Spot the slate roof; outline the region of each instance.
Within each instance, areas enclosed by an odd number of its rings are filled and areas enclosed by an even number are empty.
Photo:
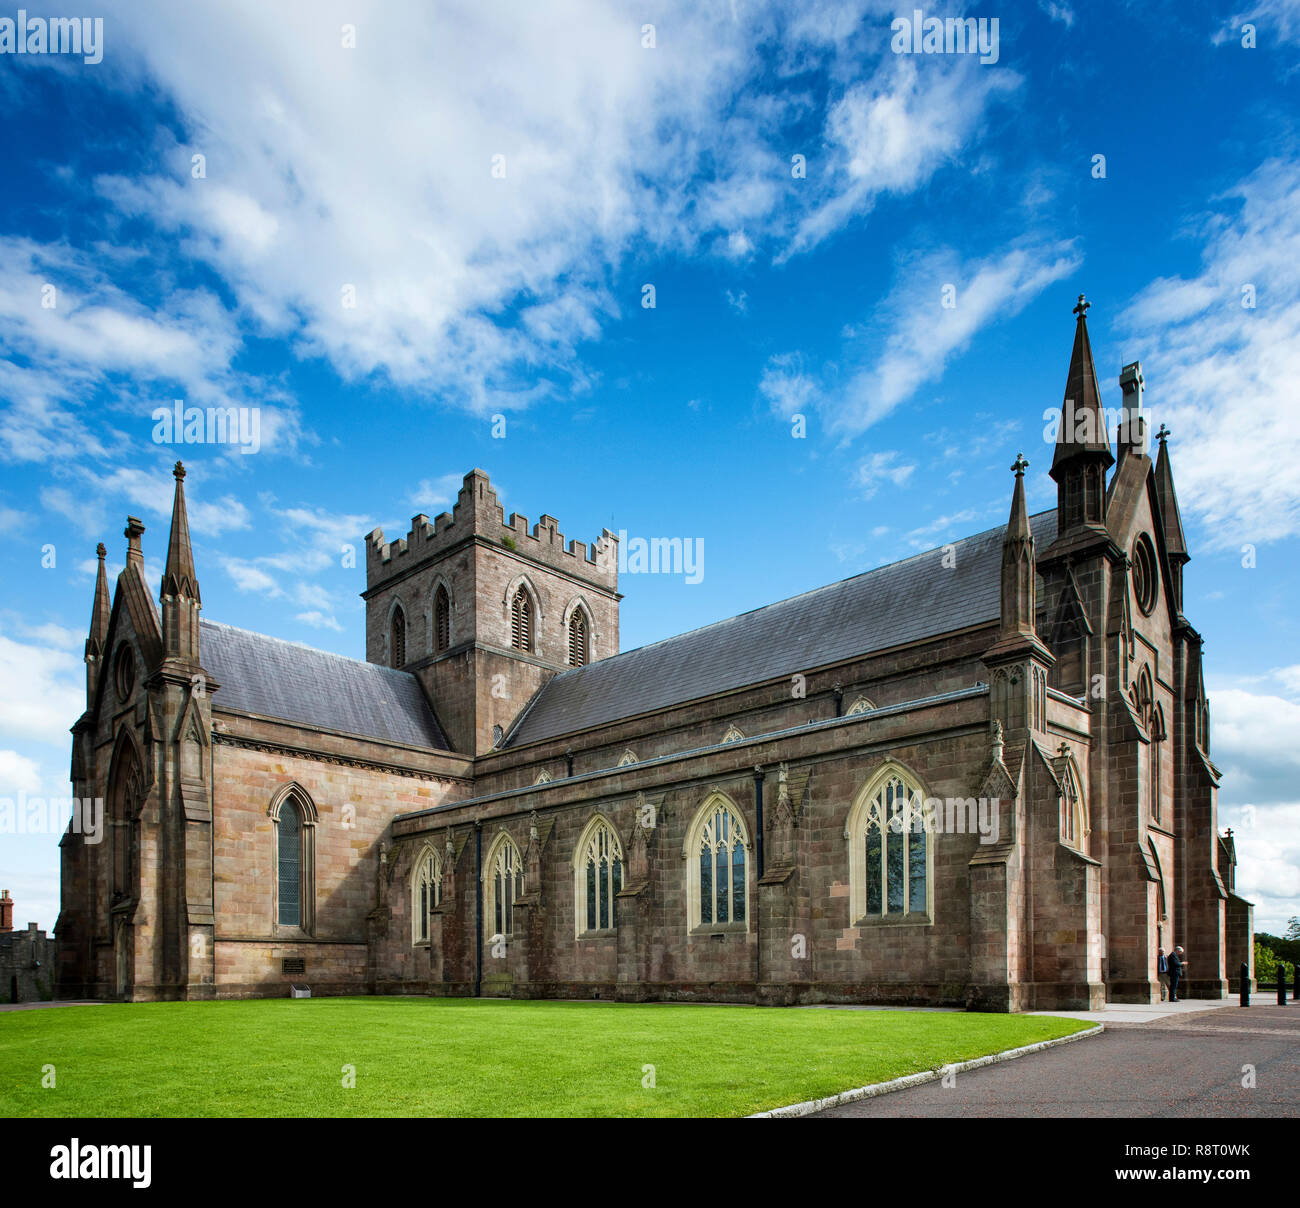
[[[506,746],[518,746],[814,668],[1000,618],[1001,549],[1004,525],[955,542],[955,567],[944,567],[941,548],[923,553],[690,632],[561,673],[546,684],[507,738]],[[1055,509],[1030,518],[1035,545],[1040,549],[1054,541],[1058,524]]]
[[[345,657],[203,619],[200,623],[201,664],[220,686],[214,699],[215,707],[243,711],[317,728],[426,748],[451,749],[414,674]]]

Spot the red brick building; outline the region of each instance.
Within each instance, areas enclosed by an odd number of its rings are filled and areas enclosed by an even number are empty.
[[[1156,462],[1148,457],[1138,366],[1122,374],[1126,418],[1112,451],[1081,304],[1052,469],[1059,507],[1029,517],[1018,457],[1008,525],[639,650],[618,653],[618,539],[606,530],[593,546],[565,541],[554,518],[505,517],[486,474],[471,471],[450,514],[415,517],[406,538],[367,537],[367,663],[202,620],[180,465],[159,610],[143,578],[142,524],[127,520],[128,557],[111,599],[102,558],[86,652],[88,709],[72,730],[75,794],[106,800],[105,841],[64,835],[58,963],[62,995],[159,999],[284,994],[292,981],[321,994],[405,993],[798,1002],[953,1003],[1000,1011],[1157,999],[1156,948],[1186,947],[1191,996],[1221,997],[1252,946],[1251,906],[1233,893],[1233,848],[1219,837],[1199,636],[1181,610],[1186,547],[1163,429]]]

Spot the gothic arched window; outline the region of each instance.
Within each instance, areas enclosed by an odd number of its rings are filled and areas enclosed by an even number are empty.
[[[488,919],[494,933],[508,939],[513,932],[513,911],[515,903],[523,892],[522,862],[517,848],[508,835],[502,832],[490,853],[487,864],[488,890]]]
[[[297,928],[309,934],[314,930],[314,839],[316,811],[305,791],[298,784],[290,784],[281,789],[273,799],[269,812],[274,829],[274,863],[276,874],[274,922],[281,927]]]
[[[390,663],[393,668],[402,668],[406,661],[406,620],[404,611],[399,604],[393,611],[390,626]]]
[[[435,653],[447,650],[450,646],[450,601],[448,593],[445,587],[440,585],[435,593],[434,606],[434,626],[435,640],[434,645]]]
[[[860,794],[850,811],[846,833],[850,846],[850,879],[852,920],[929,914],[932,856],[930,833],[933,827],[924,807],[925,796],[919,784],[900,765],[890,763],[876,774]]]
[[[617,928],[616,897],[623,885],[623,855],[618,837],[610,824],[598,814],[587,826],[575,850],[575,900],[577,907],[577,935]]]
[[[515,592],[511,605],[511,644],[513,648],[528,651],[532,651],[533,608],[531,599],[526,589],[521,585]]]
[[[278,900],[277,919],[279,924],[287,926],[302,926],[302,819],[295,802],[288,802],[281,810],[277,828],[277,870]]]
[[[715,793],[701,807],[688,834],[685,851],[688,874],[688,924],[692,930],[725,928],[748,929],[748,834],[739,813],[726,797]]]
[[[570,666],[579,667],[585,665],[588,660],[588,630],[586,617],[582,610],[575,608],[568,625],[568,662]]]
[[[441,886],[441,871],[438,856],[431,847],[425,847],[417,858],[413,869],[411,887],[412,923],[412,944],[427,944],[429,936],[429,913],[440,902]]]

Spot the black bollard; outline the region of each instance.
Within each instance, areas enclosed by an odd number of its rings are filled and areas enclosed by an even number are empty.
[[[1285,1006],[1287,1001],[1287,975],[1285,966],[1281,964],[1277,965],[1277,1004],[1280,1006]]]
[[[1250,984],[1249,967],[1246,962],[1242,962],[1240,969],[1240,986],[1239,990],[1240,998],[1240,1006],[1247,1007],[1250,1005]]]

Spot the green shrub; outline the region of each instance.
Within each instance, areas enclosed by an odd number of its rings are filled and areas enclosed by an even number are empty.
[[[1271,982],[1275,980],[1277,967],[1277,958],[1271,949],[1256,941],[1254,948],[1254,957],[1255,979],[1261,982]]]

